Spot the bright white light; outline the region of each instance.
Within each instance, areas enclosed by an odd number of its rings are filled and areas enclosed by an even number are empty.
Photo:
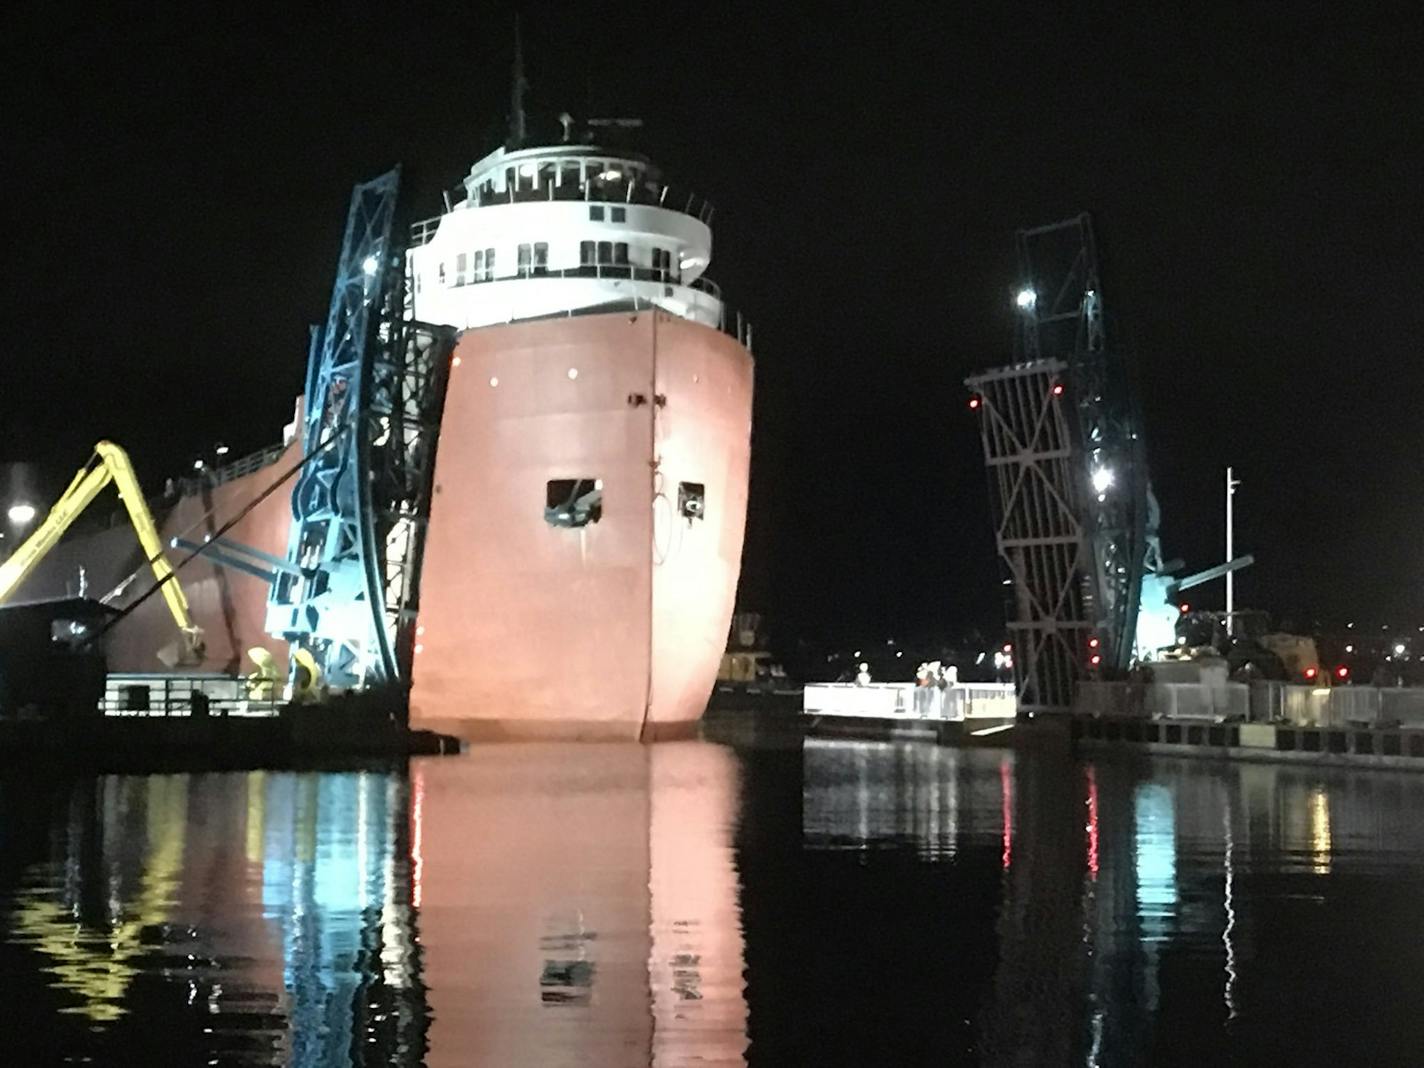
[[[193,469],[198,471],[202,470],[205,466],[203,460],[199,459],[193,462]]]
[[[571,380],[576,380],[579,373],[577,368],[568,368],[567,377]]]
[[[224,444],[219,443],[215,448],[215,454],[220,457],[229,454],[230,448]]]
[[[602,171],[598,176],[600,180],[607,181],[618,181],[622,176],[620,171],[613,169]]]
[[[499,380],[497,376],[495,377],[490,377],[489,384],[491,388],[496,388],[499,384]]]
[[[1100,468],[1092,472],[1091,483],[1094,491],[1101,494],[1113,486],[1115,479],[1114,473],[1108,468]]]
[[[1345,647],[1345,651],[1348,653],[1352,653],[1356,650],[1353,644],[1347,644]]]
[[[33,521],[37,514],[37,509],[33,505],[26,503],[17,503],[8,509],[8,518],[11,523],[17,525],[24,525]]]
[[[372,255],[365,258],[362,264],[362,268],[365,274],[372,277],[376,272],[380,262]]]
[[[1028,310],[1034,307],[1036,303],[1036,292],[1030,288],[1025,288],[1016,295],[1015,302],[1018,307],[1023,310]]]
[[[1407,649],[1403,643],[1399,643],[1394,646],[1394,654],[1398,656],[1403,655]]]

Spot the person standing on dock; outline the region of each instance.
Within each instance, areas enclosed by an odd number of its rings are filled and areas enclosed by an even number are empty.
[[[934,693],[930,666],[926,663],[921,663],[916,670],[914,701],[915,712],[918,717],[924,718],[930,715]]]
[[[868,663],[863,662],[859,664],[859,669],[855,679],[856,686],[866,686],[870,684],[871,680]]]

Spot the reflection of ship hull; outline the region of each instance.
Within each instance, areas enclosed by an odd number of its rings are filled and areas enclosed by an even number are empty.
[[[459,761],[423,761],[411,770],[413,879],[431,1016],[430,1065],[598,1065],[743,1064],[747,1041],[741,928],[730,837],[735,801],[735,765],[729,751],[701,742],[654,747],[542,745],[477,749]]]
[[[437,456],[435,493],[421,582],[422,598],[412,701],[412,724],[470,738],[513,737],[652,739],[688,733],[708,701],[727,632],[740,564],[747,489],[752,372],[749,354],[732,338],[708,327],[660,313],[606,314],[489,327],[464,333],[456,351]],[[208,670],[251,670],[241,659],[251,646],[265,646],[285,661],[285,645],[264,633],[268,584],[244,572],[216,567],[199,556],[180,572],[196,622],[206,633]],[[91,596],[104,594],[144,564],[127,528],[115,528],[61,545],[27,587],[28,596],[73,594],[82,565]],[[162,535],[199,541],[251,503],[300,457],[291,447],[277,463],[178,502],[161,521]],[[152,598],[118,626],[109,647],[111,668],[156,671],[159,652],[178,636],[160,598]],[[223,539],[284,557],[290,523],[290,487],[284,485],[256,505]],[[600,521],[578,529],[553,528],[545,521],[546,483],[571,477],[603,480]],[[680,483],[704,486],[706,515],[688,519],[678,514]],[[151,585],[141,576],[127,600]]]

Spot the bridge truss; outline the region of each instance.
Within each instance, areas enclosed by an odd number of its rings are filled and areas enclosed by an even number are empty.
[[[305,396],[303,443],[304,466],[293,491],[287,571],[277,574],[269,596],[267,631],[310,651],[330,687],[342,689],[401,682],[409,677],[425,529],[427,525],[436,446],[454,331],[408,320],[404,251],[396,224],[399,168],[354,188],[327,323],[313,332]]]
[[[1122,673],[1132,661],[1143,576],[1161,565],[1139,413],[1126,353],[1107,331],[1095,238],[1088,215],[1017,233],[1019,268],[1017,362],[967,379],[981,413],[981,436],[991,484],[997,547],[1013,592],[1008,610],[1022,710],[1030,713],[1067,710],[1072,705],[1077,679]]]

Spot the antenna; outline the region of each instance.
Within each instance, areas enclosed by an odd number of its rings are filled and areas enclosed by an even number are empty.
[[[512,77],[509,149],[517,149],[523,146],[527,138],[527,131],[524,104],[524,94],[529,85],[524,75],[521,31],[519,16],[515,14],[515,44]]]

